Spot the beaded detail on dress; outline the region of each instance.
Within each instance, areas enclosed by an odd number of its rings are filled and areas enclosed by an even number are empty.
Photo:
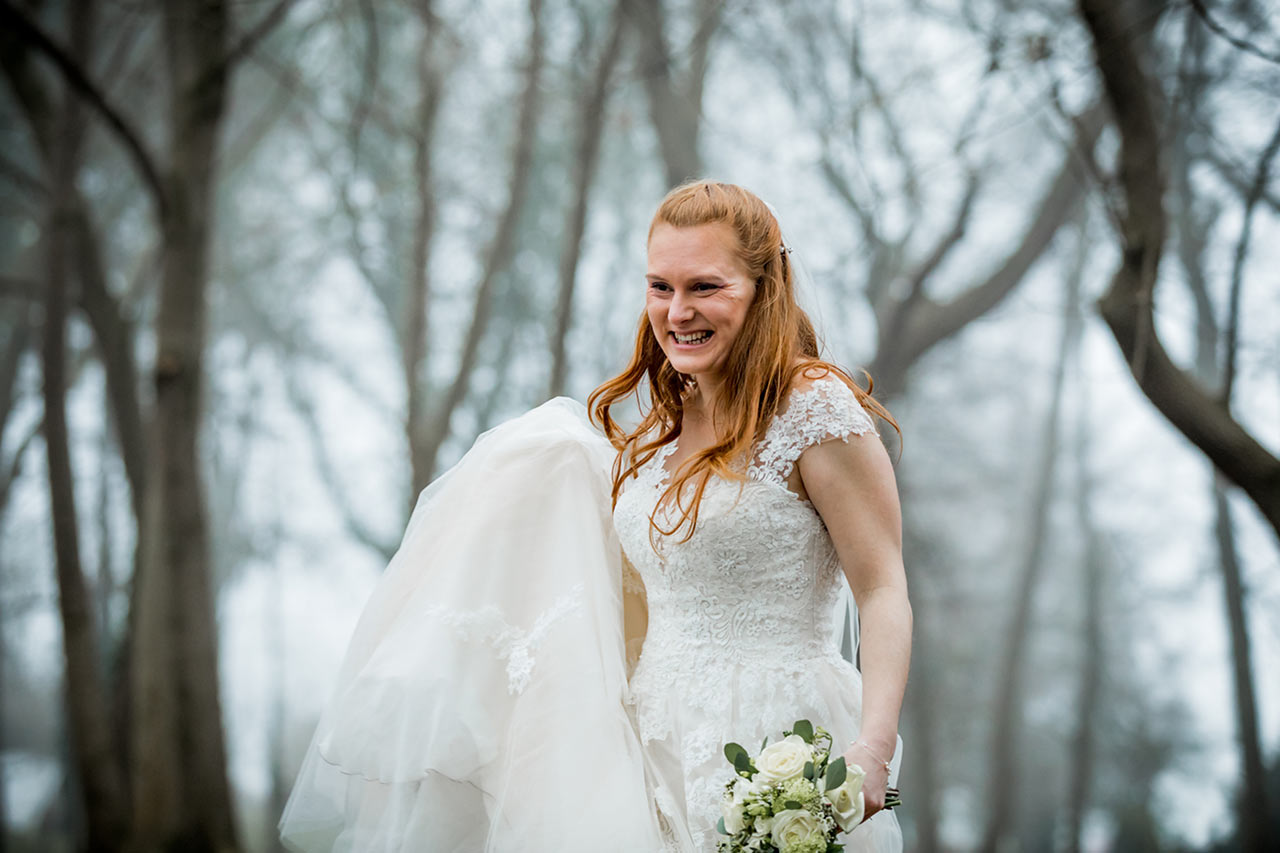
[[[833,640],[833,612],[841,592],[840,565],[831,539],[815,508],[786,487],[786,480],[804,449],[826,440],[875,433],[874,424],[847,386],[834,376],[825,376],[794,392],[755,449],[743,482],[712,477],[704,492],[697,529],[688,541],[680,542],[684,529],[668,537],[650,529],[649,516],[670,479],[664,465],[677,445],[663,446],[621,493],[613,516],[622,546],[644,583],[648,607],[648,631],[630,686],[630,699],[642,745],[666,739],[679,758],[683,779],[667,781],[668,788],[680,784],[693,840],[699,849],[713,849],[723,783],[733,775],[720,753],[725,740],[739,740],[753,750],[761,735],[789,725],[801,710],[824,722],[855,714],[860,724],[860,677]],[[675,794],[658,786],[658,809],[665,812],[661,799]],[[666,510],[658,518],[668,530],[675,517]]]

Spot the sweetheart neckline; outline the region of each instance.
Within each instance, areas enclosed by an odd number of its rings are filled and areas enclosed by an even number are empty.
[[[678,437],[657,450],[646,466],[656,468],[658,475],[652,479],[651,487],[656,491],[668,485],[673,472],[666,468],[666,462],[677,447]],[[751,469],[749,465],[746,483],[755,483],[786,494],[796,503],[810,510],[822,521],[821,515],[811,501],[802,497],[783,482],[776,482],[751,475]],[[713,473],[711,478],[726,483],[730,481]]]

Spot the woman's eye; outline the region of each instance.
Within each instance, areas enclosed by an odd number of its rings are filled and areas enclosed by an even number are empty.
[[[669,290],[669,286],[662,282],[651,282],[649,285],[650,289],[655,291],[662,292]]]
[[[698,291],[709,291],[718,289],[718,285],[704,282],[695,285],[694,289]]]

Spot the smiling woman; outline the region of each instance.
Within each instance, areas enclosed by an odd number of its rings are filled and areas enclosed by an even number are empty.
[[[895,816],[882,809],[901,762],[897,725],[909,660],[911,616],[901,555],[901,527],[894,473],[870,415],[894,420],[843,371],[822,359],[811,322],[796,302],[794,276],[778,222],[767,204],[742,187],[702,180],[676,188],[661,203],[649,230],[646,307],[628,369],[592,393],[592,415],[619,452],[613,470],[614,523],[645,604],[642,649],[629,682],[629,702],[643,749],[649,793],[668,849],[742,850],[749,841],[718,830],[726,787],[735,781],[734,770],[720,756],[726,742],[755,743],[801,719],[814,719],[833,733],[849,766],[865,769],[859,793],[868,819],[841,838],[850,851],[893,853],[903,845]],[[847,580],[861,618],[863,673],[844,660],[831,640],[831,615]],[[640,424],[628,432],[612,421],[611,406],[646,387],[649,405]],[[826,849],[825,839],[814,836],[803,849]]]

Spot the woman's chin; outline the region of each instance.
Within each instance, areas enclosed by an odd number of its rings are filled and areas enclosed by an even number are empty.
[[[702,375],[714,371],[714,359],[709,354],[705,356],[676,352],[667,354],[668,360],[672,367],[678,372],[685,375]]]

